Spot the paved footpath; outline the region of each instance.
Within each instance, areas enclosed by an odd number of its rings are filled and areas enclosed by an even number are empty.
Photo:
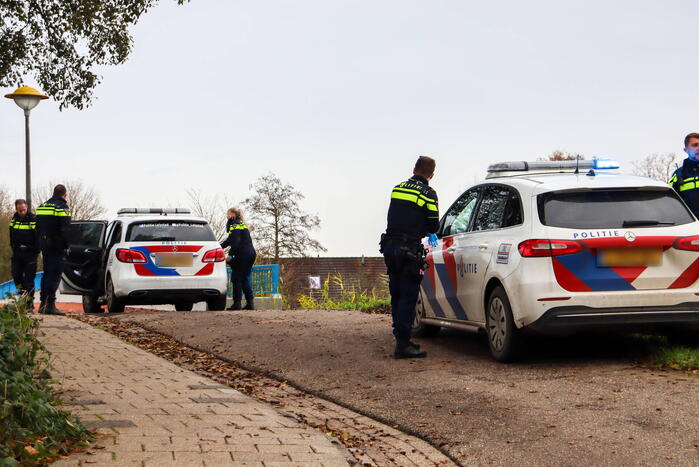
[[[284,416],[269,406],[128,344],[109,334],[79,321],[63,317],[43,316],[41,341],[53,354],[53,377],[60,383],[70,408],[86,425],[100,433],[97,443],[86,452],[74,455],[53,464],[59,466],[91,465],[188,466],[236,465],[265,466],[348,466],[348,453],[344,448],[321,433]]]

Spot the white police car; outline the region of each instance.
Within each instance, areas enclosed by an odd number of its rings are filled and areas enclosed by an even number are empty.
[[[188,209],[125,208],[118,211],[118,217],[112,221],[73,221],[69,233],[70,247],[60,290],[65,294],[78,294],[83,296],[84,312],[99,312],[101,303],[106,303],[109,313],[123,312],[125,305],[172,304],[179,310],[191,310],[195,302],[205,301],[209,309],[223,310],[226,304],[227,278],[225,255],[207,222],[202,218],[191,216]],[[98,292],[98,299],[93,292],[97,288]]]
[[[518,358],[522,331],[565,332],[589,328],[631,327],[636,325],[685,326],[699,324],[699,223],[674,191],[665,184],[645,177],[618,175],[616,163],[596,161],[510,162],[489,166],[487,180],[470,188],[453,203],[442,218],[437,247],[428,249],[427,261],[429,265],[422,283],[413,331],[417,335],[429,335],[444,327],[486,332],[493,357],[502,362]]]

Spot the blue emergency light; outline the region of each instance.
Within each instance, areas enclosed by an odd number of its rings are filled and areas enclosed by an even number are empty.
[[[619,163],[616,161],[608,159],[593,159],[593,168],[599,170],[604,170],[619,169],[620,167]]]

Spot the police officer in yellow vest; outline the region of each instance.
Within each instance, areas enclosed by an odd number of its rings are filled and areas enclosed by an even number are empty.
[[[11,267],[13,280],[19,294],[26,294],[32,303],[34,298],[34,287],[39,249],[38,239],[36,229],[36,220],[34,214],[28,211],[28,205],[24,199],[17,199],[15,203],[15,213],[12,218],[9,227],[9,235],[12,252]]]
[[[55,305],[57,291],[65,265],[67,252],[69,246],[67,233],[71,222],[71,217],[68,205],[66,201],[67,191],[64,185],[59,184],[55,186],[52,197],[37,208],[36,213],[39,240],[44,266],[44,272],[41,283],[41,301],[39,312],[47,314],[64,315],[64,313],[58,310]]]
[[[692,211],[695,216],[699,217],[699,133],[689,133],[684,140],[684,151],[688,157],[683,161],[683,165],[674,172],[669,183],[678,193]]]
[[[233,303],[229,310],[240,310],[242,307],[242,296],[245,295],[246,301],[245,310],[254,310],[254,296],[250,281],[250,275],[256,259],[256,251],[254,247],[248,227],[244,222],[241,209],[230,208],[227,213],[227,230],[228,236],[221,244],[222,248],[229,248],[231,271],[231,278],[233,289]]]

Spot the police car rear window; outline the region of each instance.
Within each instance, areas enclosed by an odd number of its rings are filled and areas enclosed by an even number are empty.
[[[545,193],[538,196],[538,210],[540,219],[543,225],[555,227],[583,229],[625,228],[636,227],[663,227],[686,224],[695,221],[692,215],[673,190],[640,190],[616,189],[614,190],[600,190],[573,192],[555,192]]]
[[[144,222],[131,224],[128,229],[126,238],[126,242],[170,241],[217,241],[211,229],[207,224],[203,223],[168,221],[159,221],[157,222]]]

